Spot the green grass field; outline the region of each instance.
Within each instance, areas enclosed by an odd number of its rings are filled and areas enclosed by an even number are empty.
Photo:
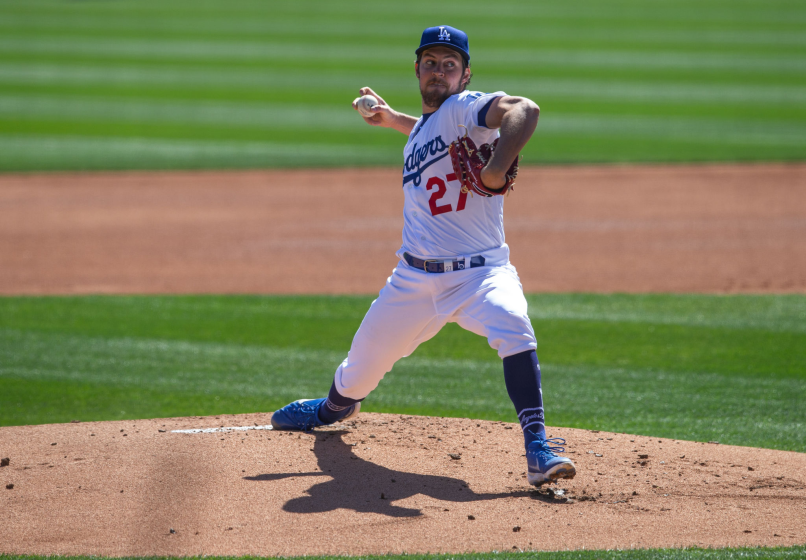
[[[0,425],[271,411],[294,399],[324,395],[372,298],[367,297],[201,296],[97,296],[93,297],[0,298]],[[538,338],[549,424],[806,452],[806,296],[530,295],[530,311]],[[451,325],[398,364],[364,403],[364,410],[516,421],[505,390],[500,360],[484,339]]]
[[[431,2],[375,3],[370,11],[360,2],[252,0],[101,1],[5,0],[0,3],[0,170],[128,169],[399,165],[404,138],[396,132],[368,128],[348,106],[360,86],[371,85],[395,107],[419,115],[419,95],[413,73],[413,52],[425,27],[446,22],[466,30],[470,36],[475,88],[531,97],[542,108],[538,132],[525,151],[525,163],[740,161],[802,161],[806,152],[806,4],[798,0],[608,0],[577,0],[491,3],[481,0]]]

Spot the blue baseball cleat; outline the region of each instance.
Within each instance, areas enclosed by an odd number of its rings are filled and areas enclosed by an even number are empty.
[[[328,424],[319,419],[318,413],[319,409],[326,400],[326,398],[320,398],[318,399],[302,399],[291,403],[274,412],[271,419],[271,424],[274,430],[302,431],[307,432],[317,427]],[[344,421],[350,419],[358,413],[360,409],[360,402],[353,405],[352,410],[343,418],[339,421]]]
[[[528,445],[526,454],[528,466],[527,477],[529,484],[539,486],[545,483],[552,483],[562,478],[572,479],[576,473],[575,466],[570,459],[556,455],[556,452],[564,452],[565,439],[560,438],[542,439],[538,438]]]

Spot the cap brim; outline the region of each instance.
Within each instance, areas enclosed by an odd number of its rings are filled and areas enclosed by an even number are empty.
[[[469,61],[470,57],[468,53],[451,44],[439,41],[441,42],[435,42],[420,46],[414,53],[418,55],[429,48],[439,46],[451,49],[460,54],[464,59]]]

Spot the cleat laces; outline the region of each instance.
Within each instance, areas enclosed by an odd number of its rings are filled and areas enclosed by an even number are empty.
[[[533,452],[540,460],[545,461],[552,458],[557,457],[557,453],[563,453],[565,450],[566,441],[562,438],[551,438],[549,439],[538,439],[532,442],[529,446],[529,451]]]
[[[290,411],[294,421],[302,431],[307,432],[321,424],[318,420],[318,407],[312,405],[307,402],[297,403],[297,406]]]

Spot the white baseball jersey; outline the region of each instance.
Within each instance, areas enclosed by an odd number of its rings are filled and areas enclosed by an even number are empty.
[[[464,91],[447,99],[436,112],[421,117],[410,134],[404,153],[403,185],[405,193],[403,243],[398,255],[401,261],[368,311],[354,338],[348,356],[335,372],[335,387],[342,396],[355,399],[366,397],[400,358],[409,355],[422,343],[436,335],[445,324],[455,322],[465,329],[485,337],[502,358],[535,349],[537,345],[517,271],[509,262],[509,251],[504,241],[503,216],[503,196],[485,197],[461,193],[458,178],[454,175],[448,149],[450,143],[466,131],[457,125],[466,126],[469,135],[477,145],[494,141],[499,131],[484,127],[487,103],[504,92],[488,94]],[[465,266],[443,273],[431,273],[408,265],[403,258],[403,251],[423,259],[453,259],[483,255],[486,265],[477,267]]]
[[[461,183],[454,173],[448,150],[450,143],[467,132],[476,145],[493,142],[498,136],[498,130],[485,127],[486,106],[494,98],[507,95],[503,92],[487,93],[464,91],[449,97],[436,112],[421,116],[412,131],[404,150],[403,186],[405,194],[403,244],[397,254],[401,259],[404,251],[420,258],[437,259],[478,254],[505,246],[503,222],[503,196],[485,197],[460,191]]]

